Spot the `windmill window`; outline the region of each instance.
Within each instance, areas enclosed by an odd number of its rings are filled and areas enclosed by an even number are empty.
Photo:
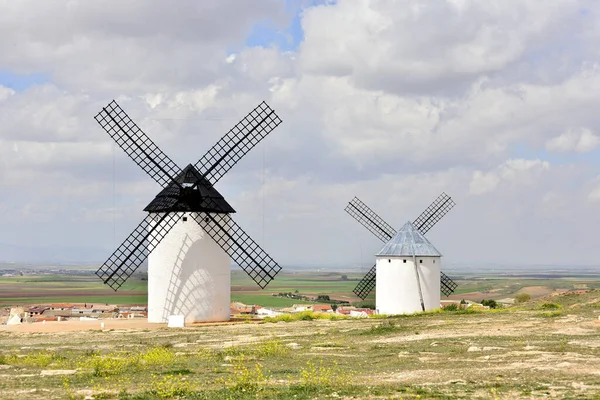
[[[423,262],[422,258],[420,261],[421,265]]]
[[[435,263],[435,260],[433,260],[433,263]]]
[[[405,259],[403,259],[403,263],[406,263],[408,261]]]
[[[184,216],[182,219],[184,223],[185,222],[187,221],[187,217]]]

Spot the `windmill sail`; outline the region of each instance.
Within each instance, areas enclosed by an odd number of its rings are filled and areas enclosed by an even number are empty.
[[[258,244],[251,239],[235,221],[223,214],[212,214],[203,213],[194,215],[194,218],[207,234],[230,256],[231,260],[241,268],[263,289],[270,283],[281,269],[277,262],[270,257]]]
[[[95,273],[103,280],[103,282],[114,290],[118,290],[125,282],[144,262],[150,253],[161,241],[169,232],[178,221],[178,216],[175,214],[169,214],[165,213],[161,218],[156,218],[151,214],[147,215],[144,219],[115,251],[101,266]]]
[[[100,125],[138,166],[139,166],[153,179],[163,188],[171,182],[172,178],[178,175],[180,171],[179,167],[163,152],[156,145],[130,118],[118,104],[113,100],[94,117]]]
[[[215,184],[246,154],[282,122],[275,112],[264,102],[262,102],[239,122],[208,151],[195,165],[196,167],[211,184]]]

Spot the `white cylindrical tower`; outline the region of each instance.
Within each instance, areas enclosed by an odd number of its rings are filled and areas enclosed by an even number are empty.
[[[411,222],[407,222],[397,233],[382,249],[376,256],[376,310],[378,314],[405,314],[423,311],[421,301],[422,299],[425,310],[432,310],[440,307],[440,274],[441,254],[414,226]]]
[[[377,257],[376,266],[376,309],[378,314],[406,314],[422,311],[419,290],[413,257],[386,256],[388,257]],[[425,310],[440,308],[440,257],[423,257],[417,256],[415,259],[424,302]]]
[[[230,259],[223,249],[205,232],[189,213],[177,212],[180,219],[148,257],[148,321],[155,323],[167,322],[169,315],[183,315],[186,323],[209,321],[227,321],[230,317]],[[223,215],[220,224],[226,229],[224,222],[229,220],[229,215]],[[157,219],[162,215],[157,212]]]

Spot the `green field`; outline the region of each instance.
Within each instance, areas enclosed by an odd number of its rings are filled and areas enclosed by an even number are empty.
[[[0,306],[23,304],[36,304],[66,302],[86,302],[120,304],[145,304],[147,300],[147,282],[141,274],[133,277],[116,293],[105,285],[94,275],[53,275],[0,277]],[[312,297],[322,294],[328,295],[333,299],[355,303],[361,301],[351,292],[363,275],[359,273],[302,271],[281,273],[262,291],[243,271],[232,271],[231,300],[268,307],[284,307],[302,303],[301,300],[277,297],[271,294],[290,292]],[[510,298],[518,292],[528,292],[534,299],[559,290],[600,288],[600,281],[597,277],[574,272],[572,277],[498,277],[488,274],[464,274],[454,279],[460,285],[450,299],[465,299],[478,301],[485,298],[494,299]],[[366,300],[373,303],[374,293]]]
[[[123,304],[147,304],[147,282],[137,278],[132,278],[116,293],[111,289],[103,284],[96,275],[42,275],[38,276],[27,275],[11,277],[0,277],[0,306],[27,304],[68,303],[86,303]]]

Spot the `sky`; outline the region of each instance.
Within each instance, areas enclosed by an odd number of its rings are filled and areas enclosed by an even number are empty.
[[[442,191],[452,196],[457,206],[427,234],[449,266],[522,265],[597,265],[600,255],[597,232],[600,224],[600,54],[600,2],[589,0],[334,0],[239,0],[162,2],[155,0],[53,1],[0,1],[0,261],[102,262],[144,217],[143,209],[161,188],[135,165],[97,124],[93,116],[113,98],[180,167],[196,161],[241,118],[264,99],[284,122],[225,176],[216,186],[238,213],[233,218],[280,264],[328,267],[360,266],[366,270],[383,244],[343,211],[346,203],[356,195],[396,229],[419,215]]]

